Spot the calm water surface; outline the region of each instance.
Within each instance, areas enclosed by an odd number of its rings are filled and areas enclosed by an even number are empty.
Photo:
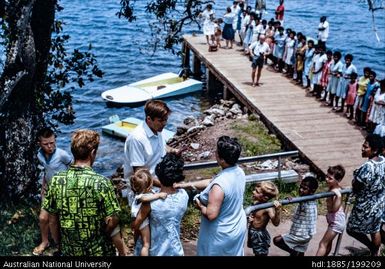
[[[114,108],[108,108],[100,96],[103,91],[130,83],[165,72],[178,72],[180,68],[180,59],[168,52],[159,50],[153,56],[146,51],[150,31],[147,25],[149,18],[143,15],[143,6],[136,9],[137,21],[130,24],[114,15],[119,9],[119,0],[109,1],[95,0],[91,1],[75,0],[62,0],[63,11],[59,14],[66,23],[64,31],[72,36],[68,48],[86,48],[90,42],[93,46],[93,52],[97,55],[100,68],[105,72],[104,77],[86,85],[85,87],[74,91],[74,107],[77,118],[74,125],[61,127],[62,132],[58,137],[58,146],[69,150],[70,133],[75,129],[82,128],[88,128],[96,130],[101,133],[101,126],[108,124],[108,118],[116,114],[123,118],[132,116],[140,118],[144,117],[143,107],[133,108],[128,107]],[[342,0],[338,1],[302,0],[285,1],[286,11],[285,18],[286,26],[302,32],[306,35],[316,36],[320,16],[327,15],[330,23],[330,38],[328,44],[334,48],[338,48],[344,53],[350,52],[355,56],[354,63],[359,69],[360,74],[363,67],[367,65],[374,68],[382,79],[385,73],[385,18],[384,13],[377,12],[376,20],[381,42],[378,43],[372,30],[371,16],[365,4],[355,5],[356,1]],[[123,161],[123,141],[103,134],[98,153],[97,161],[94,166],[97,171],[107,176],[111,175]],[[203,105],[207,104],[207,100],[204,94],[199,93],[166,101],[173,112],[169,120],[168,129],[175,130],[177,125],[188,115],[199,115]],[[233,1],[216,1],[215,9],[218,17],[224,14],[226,5],[230,5]],[[267,1],[268,9],[265,18],[270,19],[273,14],[278,1]],[[197,28],[187,30],[197,32]],[[143,5],[143,1],[135,1]]]

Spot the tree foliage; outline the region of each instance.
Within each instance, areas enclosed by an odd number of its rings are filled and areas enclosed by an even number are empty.
[[[160,45],[164,48],[176,53],[175,45],[179,44],[182,40],[183,29],[187,26],[194,25],[194,24],[199,26],[199,15],[207,4],[216,2],[211,0],[148,0],[145,5],[145,10],[148,16],[154,20],[150,20],[151,34],[154,38],[152,43],[154,50]],[[120,19],[122,17],[126,19],[130,22],[134,21],[136,18],[134,10],[139,1],[133,0],[121,0],[121,8],[117,15]]]
[[[35,136],[39,128],[43,126],[57,127],[59,123],[69,124],[73,123],[75,117],[72,105],[71,89],[78,87],[83,87],[86,81],[92,81],[95,77],[101,77],[103,73],[98,67],[90,45],[87,51],[75,50],[69,53],[65,46],[70,37],[62,33],[63,22],[55,19],[55,13],[63,9],[56,0],[0,0],[1,30],[0,29],[1,44],[4,49],[5,58],[0,75],[0,191],[1,197],[20,198],[37,194],[36,188],[37,184],[36,156],[37,148]]]

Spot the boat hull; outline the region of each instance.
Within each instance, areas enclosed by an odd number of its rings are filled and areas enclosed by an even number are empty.
[[[160,75],[117,88],[106,91],[102,93],[102,98],[110,103],[123,104],[135,104],[144,102],[151,99],[159,99],[168,98],[180,95],[184,95],[202,90],[202,82],[194,79],[188,79],[184,80],[174,73],[165,73]]]

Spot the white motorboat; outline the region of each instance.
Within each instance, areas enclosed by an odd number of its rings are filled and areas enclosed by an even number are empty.
[[[194,79],[188,78],[186,79],[174,73],[165,73],[160,75],[159,75],[133,83],[103,92],[101,96],[105,100],[112,103],[123,104],[136,104],[144,102],[151,99],[159,99],[182,95],[202,90],[202,82]]]

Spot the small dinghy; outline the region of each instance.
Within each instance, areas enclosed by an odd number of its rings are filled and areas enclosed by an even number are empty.
[[[144,121],[141,120],[136,118],[130,117],[122,120],[118,119],[120,118],[116,115],[110,117],[110,121],[111,123],[102,127],[102,131],[107,134],[125,139],[128,135],[130,133],[140,124]],[[164,129],[163,132],[165,136],[166,142],[174,136],[175,132],[169,131],[171,130]]]

